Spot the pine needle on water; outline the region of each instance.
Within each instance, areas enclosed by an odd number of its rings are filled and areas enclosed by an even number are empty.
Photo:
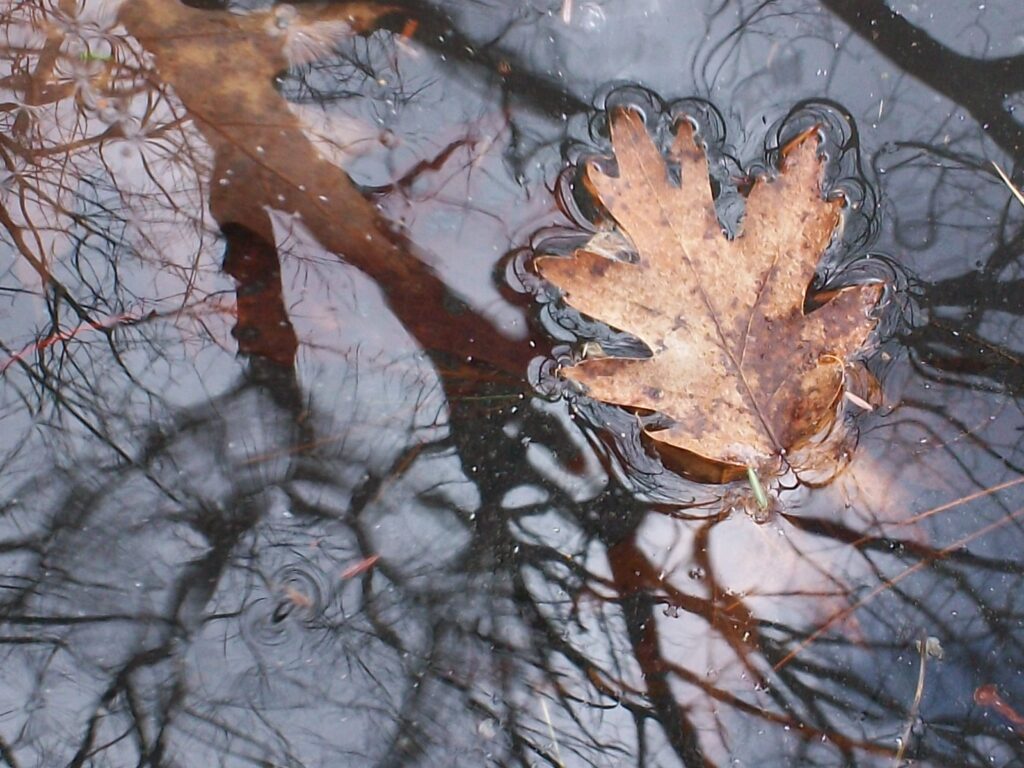
[[[747,472],[748,480],[753,490],[756,502],[759,508],[763,511],[768,509],[768,498],[756,472],[755,468],[751,466],[747,466]]]
[[[559,768],[565,768],[563,763],[557,738],[553,725],[547,703],[545,699],[541,697],[540,701],[544,715],[547,724],[550,737],[552,740],[557,764]]]
[[[1024,207],[1024,193],[1013,183],[1009,177],[998,164],[992,161],[992,165],[1001,179],[1020,203]]]

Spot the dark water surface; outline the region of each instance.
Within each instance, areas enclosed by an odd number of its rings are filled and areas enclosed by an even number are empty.
[[[1023,413],[1024,207],[995,169],[1024,184],[1024,7],[1018,2],[546,0],[275,6],[253,0],[223,8],[165,0],[9,0],[1,5],[3,65],[0,69],[0,763],[13,768],[72,766],[1014,766],[1024,764],[1024,491]],[[784,510],[761,524],[729,503],[740,486],[702,486],[667,473],[638,446],[632,416],[567,397],[551,384],[551,359],[600,334],[609,348],[630,343],[523,290],[530,244],[569,247],[581,212],[566,195],[568,162],[607,148],[600,109],[623,84],[656,116],[661,104],[692,97],[712,102],[703,127],[719,134],[720,209],[740,202],[731,183],[766,160],[792,122],[813,113],[827,127],[841,188],[854,200],[841,256],[889,282],[880,339],[866,363],[881,384],[881,406],[856,418],[860,444],[834,483],[772,488]]]

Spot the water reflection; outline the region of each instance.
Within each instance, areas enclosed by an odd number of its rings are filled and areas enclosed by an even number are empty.
[[[766,128],[810,96],[842,100],[865,129],[880,109],[864,79],[900,64],[883,34],[862,45],[833,33],[842,18],[857,32],[870,10],[844,10],[841,3],[708,4],[699,18],[656,5],[572,4],[513,11],[483,4],[303,6],[287,21],[348,27],[310,57],[288,56],[273,7],[235,13],[143,0],[121,7],[100,2],[23,4],[5,11],[1,266],[0,615],[0,759],[10,765],[895,765],[898,755],[924,765],[1008,765],[1019,759],[1021,502],[1017,276],[1022,213],[982,160],[997,147],[1017,152],[1007,131],[982,135],[1004,101],[964,104],[975,123],[935,133],[928,77],[892,86],[882,122],[858,137],[882,186],[881,229],[852,230],[860,247],[888,254],[912,275],[906,319],[870,364],[884,383],[885,406],[860,418],[860,443],[847,471],[829,487],[786,489],[786,513],[761,526],[715,503],[722,491],[677,481],[675,503],[651,498],[602,433],[559,398],[539,396],[526,377],[551,350],[528,299],[499,285],[503,256],[539,230],[565,232],[573,223],[550,189],[566,154],[600,149],[585,127],[591,101],[612,79],[590,46],[614,44],[630,24],[665,47],[662,61],[622,45],[621,73],[674,94],[711,97],[735,131],[720,172],[746,168]],[[1013,28],[1013,10],[995,10],[990,32]],[[772,51],[797,17],[806,37]],[[936,637],[942,659],[916,647]],[[537,28],[551,32],[553,46],[536,46]],[[1019,66],[1002,61],[1008,91]],[[599,6],[604,25],[585,23]],[[827,85],[814,72],[835,66]]]

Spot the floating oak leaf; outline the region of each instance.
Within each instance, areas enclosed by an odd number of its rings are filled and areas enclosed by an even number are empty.
[[[641,116],[631,109],[614,111],[610,126],[619,175],[607,176],[590,163],[585,169],[585,185],[633,243],[638,257],[634,262],[609,257],[607,249],[582,247],[569,258],[539,257],[535,263],[542,276],[561,288],[566,302],[579,311],[635,335],[649,347],[652,357],[639,359],[610,357],[586,360],[562,371],[597,400],[667,417],[645,431],[663,457],[684,472],[705,480],[732,479],[749,466],[775,473],[789,454],[834,423],[846,379],[846,368],[877,323],[871,313],[880,296],[880,285],[858,285],[838,291],[805,315],[805,297],[820,257],[841,223],[841,200],[823,200],[820,190],[821,167],[814,142],[805,134],[784,150],[781,173],[773,182],[756,181],[748,197],[741,235],[728,240],[715,213],[705,159],[686,120],[680,122],[669,160],[681,168],[681,186],[672,181],[667,163],[648,134]]]

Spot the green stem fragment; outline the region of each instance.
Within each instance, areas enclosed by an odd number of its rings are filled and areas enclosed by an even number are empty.
[[[768,509],[768,499],[765,491],[753,466],[747,466],[747,472],[748,480],[753,490],[756,502],[758,506],[762,511]]]

